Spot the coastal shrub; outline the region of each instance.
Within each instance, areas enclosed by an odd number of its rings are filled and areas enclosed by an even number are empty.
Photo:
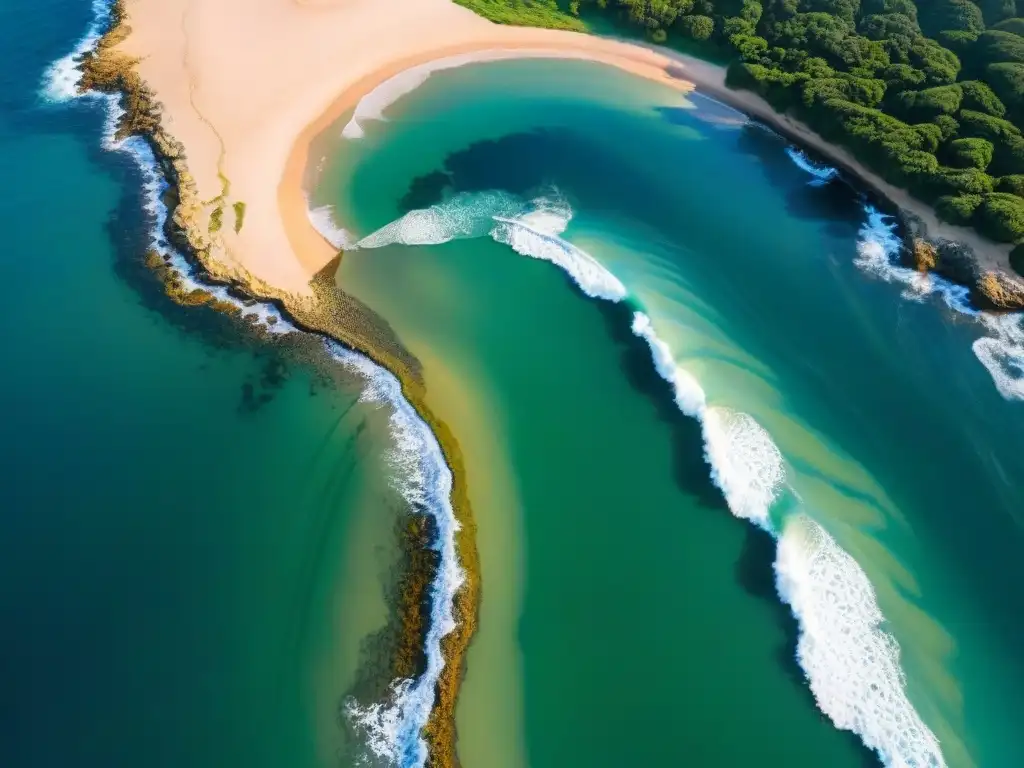
[[[1024,64],[1018,63],[1000,63],[990,65],[986,70],[986,78],[995,94],[999,97],[1009,110],[1016,115],[1020,115],[1024,106]]]
[[[958,111],[963,97],[963,93],[958,83],[926,89],[921,91],[905,91],[897,96],[898,109],[902,115],[909,119],[924,121],[931,119],[941,114],[952,115]]]
[[[988,30],[980,35],[971,50],[971,62],[977,66],[984,66],[992,63],[1009,62],[1024,62],[1024,37],[1019,36],[1008,32],[996,30]]]
[[[234,232],[239,233],[243,225],[246,209],[246,202],[238,201],[233,204],[235,216]]]
[[[936,213],[942,220],[955,225],[968,226],[971,222],[974,213],[983,200],[981,195],[964,194],[955,196],[943,196],[938,199],[935,204]]]
[[[714,21],[710,17],[701,15],[681,16],[677,25],[686,36],[699,41],[708,40],[714,32]]]
[[[892,64],[879,72],[879,77],[886,82],[888,92],[896,94],[905,91],[915,89],[925,81],[925,73],[906,64]]]
[[[1024,174],[1024,138],[1019,135],[1013,135],[993,140],[994,150],[992,169],[1000,176],[1016,174]]]
[[[1017,15],[1016,0],[979,0],[979,6],[981,7],[986,24],[990,26],[1001,26],[997,23],[1008,19]]]
[[[993,25],[993,29],[1007,32],[1021,36],[1024,36],[1024,19],[1020,18],[1007,18]]]
[[[986,138],[994,142],[1014,136],[1020,136],[1020,130],[1009,121],[969,109],[962,109],[957,119],[961,126],[960,132],[963,137],[971,137]]]
[[[885,84],[882,80],[859,78],[841,75],[833,78],[819,79],[809,79],[803,84],[802,95],[804,105],[811,108],[817,102],[823,102],[833,99],[839,99],[869,107],[874,107],[878,105],[885,93]]]
[[[959,30],[945,30],[936,34],[936,40],[944,47],[952,51],[961,59],[968,59],[970,56],[970,52],[978,37],[978,33],[974,32],[967,32]]]
[[[958,169],[942,167],[929,180],[931,190],[933,195],[949,194],[977,194],[982,195],[992,192],[994,188],[994,179],[983,171],[976,169]]]
[[[946,151],[946,161],[953,168],[974,168],[984,171],[991,162],[993,155],[993,144],[986,139],[974,138],[965,138],[951,141]]]
[[[961,61],[954,52],[944,47],[934,40],[922,37],[915,40],[907,52],[907,63],[924,72],[927,85],[939,85],[951,83],[956,80],[961,68]]]
[[[918,10],[913,0],[864,0],[861,4],[861,11],[863,15],[882,14],[899,14],[908,17],[917,24]]]
[[[921,33],[916,21],[902,14],[877,14],[863,17],[858,27],[860,33],[872,40],[890,43],[890,56],[892,46],[899,50],[908,49],[911,41]]]
[[[982,12],[978,6],[968,0],[931,0],[931,2],[921,4],[919,8],[919,23],[924,34],[933,37],[942,31],[951,30],[980,33],[985,29]]]
[[[963,99],[961,103],[962,108],[968,109],[989,114],[998,117],[1003,117],[1006,112],[1006,107],[986,83],[979,81],[964,81],[959,84],[963,94]]]
[[[1024,198],[1024,174],[1013,174],[997,178],[995,187],[996,191],[1013,194]]]
[[[555,0],[455,0],[455,2],[496,23],[530,26],[578,31],[587,31],[583,22],[572,14],[563,10]]]
[[[996,241],[1003,242],[1014,242],[1024,239],[1024,199],[1014,195],[999,192],[986,195],[975,213],[975,221],[979,231]]]
[[[958,132],[960,127],[959,123],[953,118],[947,115],[940,115],[933,119],[932,123],[938,127],[940,131],[942,141],[948,140]]]
[[[925,123],[912,126],[915,132],[917,132],[921,138],[921,146],[924,151],[931,153],[935,153],[938,149],[943,139],[942,129],[933,123]]]

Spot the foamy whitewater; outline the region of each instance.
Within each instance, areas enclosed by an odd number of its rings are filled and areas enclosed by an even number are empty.
[[[413,210],[359,241],[355,247],[367,249],[397,244],[406,245],[426,245],[446,243],[452,240],[489,236],[496,241],[508,245],[519,254],[554,263],[568,273],[584,293],[591,297],[617,301],[627,296],[625,286],[593,257],[559,236],[567,227],[572,215],[571,208],[556,190],[526,201],[508,193],[497,191],[463,193],[427,209]]]
[[[790,145],[785,150],[787,154],[798,167],[815,177],[810,183],[815,186],[820,186],[838,177],[838,170],[829,166],[817,163],[809,158],[802,150]]]
[[[360,99],[351,118],[342,131],[342,137],[349,139],[360,139],[366,134],[362,124],[369,120],[386,121],[385,110],[426,82],[433,73],[456,68],[469,64],[496,61],[512,58],[538,58],[555,55],[541,50],[531,51],[504,49],[493,49],[442,58],[404,70],[381,83]]]
[[[897,641],[880,627],[884,619],[867,575],[821,526],[801,512],[785,516],[778,525],[772,520],[772,507],[783,494],[800,501],[786,483],[785,459],[767,431],[749,414],[708,404],[706,394],[695,377],[678,364],[670,347],[657,335],[651,318],[639,310],[633,314],[632,332],[648,344],[655,368],[672,389],[678,409],[701,423],[706,458],[714,484],[722,491],[731,513],[764,529],[778,540],[776,572],[779,597],[790,606],[801,627],[797,656],[818,705],[838,728],[853,731],[892,768],[939,768],[946,766],[937,740],[907,698]],[[615,302],[629,299],[626,287],[596,259],[562,238],[574,212],[557,192],[525,202],[504,192],[460,194],[428,209],[412,211],[358,242],[358,248],[375,248],[393,244],[414,246],[445,243],[453,239],[488,236],[526,256],[549,261],[564,270],[586,295]]]
[[[345,703],[345,714],[364,737],[371,753],[395,766],[418,768],[425,765],[428,757],[427,746],[421,735],[433,709],[437,681],[445,664],[440,641],[457,626],[453,616],[454,596],[465,581],[465,574],[459,565],[454,538],[459,528],[450,500],[452,476],[439,445],[431,430],[401,394],[401,385],[397,378],[362,355],[353,352],[332,341],[327,341],[328,348],[333,356],[348,368],[364,376],[368,383],[360,400],[385,404],[391,408],[390,427],[397,446],[389,457],[395,472],[395,486],[411,506],[432,516],[437,525],[437,538],[434,544],[440,555],[441,564],[431,590],[431,619],[426,641],[427,668],[419,678],[394,681],[388,702],[362,706],[352,699]]]
[[[922,273],[900,265],[901,240],[896,233],[897,223],[868,204],[865,208],[866,220],[860,231],[856,264],[865,271],[883,280],[906,285],[903,295],[907,300],[922,301],[930,295],[938,295],[950,309],[979,323],[989,334],[973,342],[971,350],[988,371],[1001,395],[1008,400],[1024,400],[1024,315],[1017,313],[996,314],[980,312],[969,304],[969,291],[966,287],[953,284],[932,273]]]
[[[455,595],[466,577],[458,562],[454,536],[459,527],[450,500],[452,476],[435,436],[402,395],[400,383],[394,376],[364,356],[347,349],[331,339],[324,339],[328,352],[346,368],[362,376],[367,384],[359,399],[391,408],[390,431],[395,447],[387,456],[394,472],[391,482],[414,510],[434,517],[437,535],[433,546],[440,554],[440,565],[431,589],[431,619],[425,644],[427,668],[419,678],[394,681],[388,701],[361,708],[355,701],[346,702],[345,710],[354,726],[365,736],[368,752],[400,768],[422,768],[428,759],[427,746],[421,735],[433,707],[435,686],[445,663],[440,640],[454,629],[453,607]],[[78,92],[81,75],[76,65],[82,54],[91,50],[109,24],[110,2],[95,2],[92,7],[96,15],[88,31],[71,54],[59,60],[46,71],[41,96],[53,105],[79,98],[103,100],[107,112],[101,144],[108,150],[125,152],[135,160],[142,176],[145,212],[151,217],[148,247],[161,255],[178,274],[185,289],[202,291],[239,308],[242,315],[274,334],[298,332],[272,305],[259,303],[250,305],[231,296],[225,287],[200,282],[187,259],[173,248],[164,235],[169,213],[162,201],[168,186],[149,144],[137,135],[118,142],[115,137],[119,120],[124,114],[119,96]],[[333,225],[328,209],[324,218]]]

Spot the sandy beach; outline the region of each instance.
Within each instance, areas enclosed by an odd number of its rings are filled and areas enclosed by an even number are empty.
[[[287,294],[308,295],[311,276],[337,254],[309,223],[301,181],[310,140],[375,86],[411,66],[459,54],[491,52],[504,56],[578,58],[603,62],[686,91],[693,87],[670,55],[640,46],[571,32],[498,26],[447,0],[404,0],[397,15],[395,6],[369,0],[130,0],[125,5],[131,32],[119,49],[139,60],[137,70],[162,103],[164,129],[183,145],[200,198],[207,202],[207,217],[219,205],[229,212],[233,203],[245,203],[244,227],[236,234],[228,224],[216,233],[211,256]]]
[[[602,62],[686,92],[695,87],[769,124],[826,157],[905,210],[921,218],[930,236],[956,240],[971,246],[985,269],[1008,267],[1008,247],[993,244],[971,230],[940,223],[931,209],[863,167],[851,154],[832,145],[801,124],[777,113],[755,93],[727,89],[724,68],[658,47],[571,32],[496,25],[447,0],[404,0],[399,15],[392,6],[371,0],[129,0],[125,5],[131,32],[119,49],[138,59],[137,70],[162,104],[164,128],[184,146],[189,168],[208,217],[218,206],[229,212],[233,203],[245,203],[244,225],[239,233],[224,225],[213,239],[212,256],[228,268],[289,295],[309,295],[309,279],[336,255],[336,250],[310,225],[302,182],[311,140],[376,86],[409,68],[448,57],[471,54],[481,58],[528,57],[573,58]],[[209,221],[195,222],[205,232]]]

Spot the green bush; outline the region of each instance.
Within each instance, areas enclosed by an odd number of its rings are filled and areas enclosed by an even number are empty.
[[[1003,117],[1006,112],[1006,108],[989,86],[985,82],[975,81],[964,81],[959,84],[963,94],[962,108],[986,113],[998,117]]]
[[[1012,174],[997,179],[995,187],[996,191],[1024,197],[1024,174]]]
[[[946,149],[946,160],[951,167],[968,169],[973,168],[984,171],[992,161],[993,153],[993,144],[986,139],[974,138],[965,138],[952,141]]]
[[[940,115],[931,122],[939,128],[942,141],[947,141],[959,131],[960,125],[955,119],[947,115]]]
[[[1024,36],[1024,19],[1020,18],[1012,18],[1001,21],[993,26],[994,29],[1007,32],[1021,36]]]
[[[900,113],[909,119],[923,121],[931,119],[941,114],[952,115],[959,110],[963,96],[963,92],[958,84],[954,84],[917,91],[906,91],[897,95],[897,102]]]
[[[919,22],[924,33],[929,36],[936,36],[940,31],[950,30],[980,33],[985,27],[981,10],[978,6],[967,0],[932,0],[920,8]]]
[[[985,196],[974,217],[979,231],[994,240],[1001,242],[1015,242],[1024,238],[1024,198],[1004,193],[992,193]]]
[[[695,40],[708,40],[714,32],[714,21],[710,17],[701,15],[681,16],[677,25],[685,35]]]
[[[986,70],[986,78],[992,89],[1007,107],[1011,111],[1019,115],[1024,104],[1024,64],[1018,63],[1000,63],[989,65]]]
[[[965,226],[969,225],[975,211],[981,203],[983,199],[981,195],[964,194],[955,196],[942,196],[935,203],[936,214],[943,220],[951,224]]]
[[[1016,3],[1015,0],[979,0],[978,3],[982,10],[985,21],[989,26],[998,25],[997,22],[1008,19],[1017,15]]]

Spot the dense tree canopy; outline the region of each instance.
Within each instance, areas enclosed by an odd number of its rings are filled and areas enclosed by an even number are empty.
[[[885,178],[934,204],[939,215],[950,222],[974,226],[996,240],[1024,242],[1024,105],[1024,0],[579,0],[457,0],[496,20],[572,28],[577,18],[600,13],[660,43],[712,45],[732,58],[727,77],[730,86],[751,89],[765,97],[777,109],[793,113],[829,140],[845,146]]]

